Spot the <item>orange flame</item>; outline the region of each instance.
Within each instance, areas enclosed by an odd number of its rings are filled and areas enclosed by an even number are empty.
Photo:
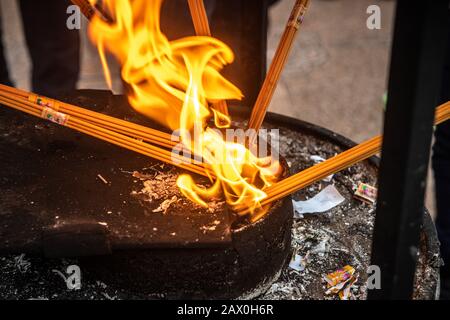
[[[113,18],[114,23],[108,23],[99,18],[94,18],[90,25],[90,37],[97,45],[103,65],[108,83],[112,83],[104,50],[111,52],[122,66],[121,73],[123,79],[130,87],[128,98],[132,107],[139,112],[180,133],[180,139],[184,147],[194,154],[199,155],[210,165],[215,175],[215,182],[211,188],[205,189],[198,187],[191,175],[183,174],[178,177],[177,184],[184,195],[193,201],[207,207],[207,202],[223,193],[228,204],[232,206],[245,205],[261,213],[259,202],[267,196],[263,189],[273,183],[280,170],[279,164],[257,157],[242,144],[226,141],[221,133],[216,129],[207,127],[208,120],[213,118],[217,128],[228,128],[231,123],[230,117],[208,107],[212,104],[221,100],[234,99],[240,100],[243,96],[240,90],[220,74],[224,66],[233,62],[234,54],[228,46],[214,37],[195,36],[169,41],[160,29],[160,11],[163,0],[107,0],[103,2]]]

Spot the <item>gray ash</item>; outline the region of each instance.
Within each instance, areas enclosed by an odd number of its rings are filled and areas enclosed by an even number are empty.
[[[133,171],[132,176],[137,179],[133,182],[141,181],[142,185],[138,184],[138,189],[131,192],[131,195],[140,200],[143,206],[150,206],[153,213],[161,213],[166,214],[171,210],[182,210],[184,206],[188,206],[194,209],[201,210],[205,210],[201,205],[191,202],[181,193],[179,188],[176,183],[179,173],[174,168],[167,171],[163,171],[166,165],[162,164],[140,171]],[[212,213],[223,209],[226,202],[218,198],[209,202],[207,212]],[[197,184],[198,187],[206,188],[210,183],[204,180],[200,180],[205,184]]]

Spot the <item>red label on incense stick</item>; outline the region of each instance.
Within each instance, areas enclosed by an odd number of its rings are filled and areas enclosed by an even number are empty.
[[[65,125],[67,122],[69,118],[69,116],[63,113],[59,112],[56,111],[50,108],[45,107],[42,111],[41,116],[45,119],[58,124],[61,125]]]
[[[288,22],[288,26],[290,27],[294,27],[295,29],[299,29],[300,25],[303,23],[304,17],[308,8],[309,0],[305,0],[301,1],[297,1],[292,12]]]
[[[29,101],[33,103],[35,103],[41,106],[50,108],[57,111],[59,110],[59,105],[56,100],[51,99],[34,95],[30,95],[29,97]]]

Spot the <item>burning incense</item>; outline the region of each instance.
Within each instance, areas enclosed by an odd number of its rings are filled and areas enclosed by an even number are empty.
[[[129,85],[128,97],[130,104],[135,110],[175,131],[180,132],[180,142],[193,154],[199,154],[213,171],[216,177],[214,185],[206,188],[200,187],[193,177],[188,174],[182,174],[177,179],[177,185],[184,196],[205,208],[211,200],[223,196],[226,202],[233,207],[240,203],[250,207],[257,207],[266,194],[262,189],[277,181],[282,169],[280,163],[260,158],[244,145],[234,140],[228,141],[220,130],[213,130],[208,126],[213,110],[215,123],[220,127],[227,127],[226,116],[209,106],[221,100],[240,100],[243,96],[239,88],[225,78],[221,73],[224,67],[233,62],[234,54],[230,47],[218,39],[206,36],[186,37],[171,41],[161,30],[160,18],[163,0],[143,0],[125,1],[103,0],[117,23],[109,24],[99,19],[93,19],[89,26],[90,37],[100,50],[106,50],[120,62],[123,81]]]
[[[211,33],[207,15],[203,0],[188,0],[188,4],[193,21],[195,31],[197,36],[211,36]],[[213,105],[214,109],[225,115],[228,115],[228,109],[226,101],[219,101]]]
[[[261,203],[262,206],[265,206],[288,195],[308,186],[330,175],[347,168],[380,152],[383,138],[379,135],[337,155],[325,161],[311,167],[265,189],[267,196]],[[450,119],[450,101],[436,108],[435,119],[436,125]],[[239,208],[239,214],[245,215],[250,212],[248,208]],[[253,216],[252,219],[258,220],[259,216]]]
[[[84,120],[95,124],[101,127],[138,139],[149,142],[153,144],[169,148],[173,148],[177,143],[171,140],[171,135],[160,131],[102,114],[56,100],[45,97],[39,96],[35,94],[11,87],[0,84],[0,97],[7,98],[19,102],[30,102],[38,104],[45,107],[49,107],[55,110],[62,112],[71,116],[75,116]]]
[[[258,131],[262,124],[266,113],[272,98],[281,74],[286,62],[294,40],[294,38],[302,23],[309,4],[309,0],[297,0],[292,11],[284,32],[281,39],[278,47],[267,75],[260,91],[252,112],[248,126],[251,129]]]
[[[98,126],[75,116],[71,116],[47,107],[27,101],[18,101],[4,96],[0,96],[0,103],[4,105],[29,114],[39,117],[43,117],[53,122],[63,125],[99,139],[153,158],[179,167],[201,175],[212,176],[210,169],[200,165],[193,165],[191,159],[173,153],[167,150],[156,147],[142,141]]]

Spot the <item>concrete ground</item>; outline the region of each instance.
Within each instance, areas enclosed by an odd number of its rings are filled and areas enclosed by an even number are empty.
[[[292,51],[273,100],[270,110],[321,125],[359,142],[382,132],[383,108],[383,95],[386,89],[387,74],[391,39],[391,32],[394,8],[394,1],[368,0],[312,0],[310,8]],[[4,30],[4,39],[7,49],[7,56],[14,81],[18,87],[29,89],[30,64],[23,38],[16,0],[0,0]],[[79,88],[92,88],[103,89],[107,88],[95,50],[83,35],[83,50],[82,71],[79,83]],[[286,23],[290,11],[295,0],[282,0],[270,10],[269,50],[268,55],[270,61]],[[381,7],[382,30],[370,30],[366,27],[367,7],[375,3]],[[434,197],[430,178],[426,205],[434,212]],[[119,81],[115,81],[114,91],[120,92]]]

